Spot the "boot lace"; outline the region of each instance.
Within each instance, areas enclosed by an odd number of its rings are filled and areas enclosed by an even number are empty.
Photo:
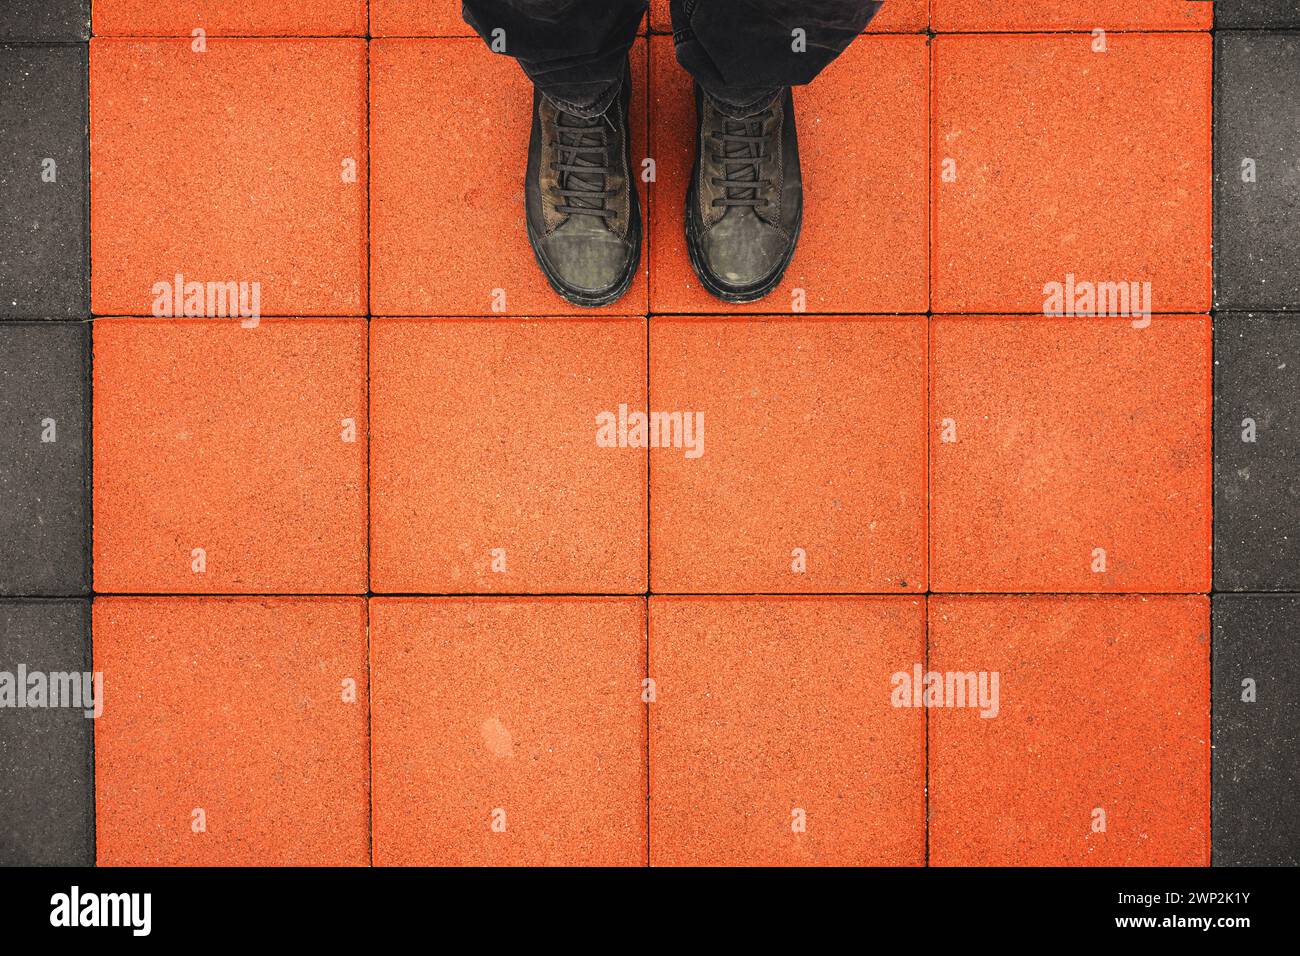
[[[710,179],[715,187],[723,188],[723,194],[713,200],[712,205],[718,207],[765,207],[770,201],[759,194],[771,184],[771,179],[761,178],[762,162],[766,157],[770,137],[765,134],[765,127],[774,114],[770,107],[755,115],[741,120],[725,118],[722,130],[711,132],[720,151],[712,154],[712,161],[722,169],[723,175]]]
[[[558,161],[551,166],[558,174],[558,185],[553,191],[556,211],[562,214],[595,216],[607,219],[616,213],[605,205],[615,194],[615,190],[607,188],[607,179],[615,170],[609,165],[610,133],[605,115],[587,118],[557,111],[555,127]]]

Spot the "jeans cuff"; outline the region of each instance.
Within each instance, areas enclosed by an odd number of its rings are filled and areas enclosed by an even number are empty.
[[[711,89],[706,85],[704,89],[720,113],[735,119],[743,119],[760,112],[774,103],[776,99],[784,93],[784,87],[765,89],[746,88],[732,91]]]
[[[611,84],[594,96],[585,96],[579,99],[566,98],[544,90],[543,95],[562,111],[569,114],[585,118],[592,118],[603,115],[622,91],[623,75],[619,75]]]

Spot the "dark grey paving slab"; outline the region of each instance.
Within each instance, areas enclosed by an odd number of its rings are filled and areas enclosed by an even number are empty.
[[[32,674],[81,674],[91,670],[90,603],[87,599],[50,601],[0,600],[0,742],[0,865],[91,865],[94,861],[93,722],[78,707],[15,707],[21,666],[26,674],[27,702],[31,702]],[[102,699],[108,706],[108,690]]]
[[[1212,601],[1214,624],[1213,662],[1212,861],[1215,865],[1300,865],[1300,595],[1215,595]]]
[[[1300,0],[1215,0],[1215,26],[1220,27],[1270,27],[1275,28],[1300,26]]]
[[[0,45],[0,210],[0,318],[39,319],[88,316],[87,51],[86,44],[52,46]]]
[[[1214,92],[1214,235],[1215,301],[1218,308],[1264,311],[1278,309],[1300,310],[1300,54],[1300,34],[1253,31],[1217,32]]]
[[[90,36],[90,0],[0,0],[0,40],[84,40]]]
[[[1300,591],[1300,315],[1218,313],[1214,320],[1214,583],[1217,591]]]
[[[81,322],[0,322],[0,596],[70,596],[89,593],[90,385],[90,324]]]

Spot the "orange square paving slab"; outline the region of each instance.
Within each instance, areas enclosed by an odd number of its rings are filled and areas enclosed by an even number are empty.
[[[804,179],[804,218],[797,250],[781,283],[767,298],[744,305],[727,305],[702,288],[689,262],[684,235],[684,203],[695,149],[695,114],[691,78],[677,66],[671,37],[651,37],[651,147],[657,168],[650,196],[651,311],[673,313],[924,312],[927,294],[926,145],[928,48],[925,36],[876,36],[859,38],[809,86],[795,91],[801,165]]]
[[[1208,866],[1210,801],[1209,604],[1205,596],[937,596],[930,599],[928,672],[935,675],[929,723],[930,863],[939,866]],[[961,705],[958,689],[984,687],[978,706]]]
[[[170,302],[164,291],[168,283],[245,283],[246,303],[264,315],[358,315],[366,312],[366,45],[363,39],[209,39],[204,52],[194,52],[188,39],[146,40],[98,39],[91,42],[91,200],[92,308],[96,314],[183,315],[183,303]]]
[[[433,37],[474,36],[474,31],[464,20],[461,14],[461,3],[450,0],[435,3],[428,0],[370,0],[370,32],[373,37],[399,36],[404,37]]]
[[[471,315],[585,315],[594,311],[570,304],[551,290],[536,263],[525,232],[524,177],[531,120],[532,84],[513,60],[492,53],[476,38],[378,40],[371,43],[371,123],[372,309],[375,315],[404,316]],[[639,39],[632,49],[632,163],[637,171],[646,152],[645,41]],[[643,251],[640,272],[625,296],[602,311],[612,315],[645,312],[647,257]],[[643,213],[647,209],[643,184],[637,175]]]
[[[926,319],[903,318],[654,319],[651,324],[650,403],[653,412],[681,413],[704,426],[694,437],[704,442],[695,449],[655,448],[650,451],[652,591],[672,593],[893,592],[926,589]]]
[[[1136,329],[1128,319],[1068,319],[973,317],[935,317],[931,342],[931,588],[947,592],[1204,592],[1210,588],[1211,451],[1210,424],[1211,333],[1208,317],[1156,316],[1148,328]]]
[[[934,46],[934,167],[932,217],[932,311],[1045,313],[1051,283],[1136,283],[1149,290],[1150,309],[1166,313],[1208,311],[1211,297],[1210,232],[1211,175],[1210,142],[1211,46],[1208,34],[1109,34],[1104,52],[1095,52],[1091,35],[938,36]],[[1097,308],[1081,298],[1070,302],[1065,314],[1085,314]]]
[[[456,0],[370,0],[370,34],[375,37],[448,37],[475,36],[474,30],[466,23],[461,14],[462,4]],[[640,31],[645,32],[644,20]]]
[[[369,857],[369,767],[366,608],[361,598],[100,598],[93,609],[94,668],[103,674],[104,713],[95,723],[97,861],[104,866],[366,865]]]
[[[645,673],[645,603],[643,598],[395,598],[370,601],[373,674],[374,856],[375,865],[644,865],[646,840],[646,728],[642,686]]]
[[[867,26],[867,32],[925,32],[928,19],[928,0],[885,0],[884,4]],[[672,33],[672,27],[669,0],[651,0],[649,16],[652,29],[660,33]]]
[[[93,0],[93,28],[96,36],[191,36],[194,29],[201,29],[209,36],[366,36],[367,12],[366,0],[312,0],[311,4],[297,0]]]
[[[931,0],[933,28],[936,32],[958,31],[1075,30],[1209,30],[1213,22],[1213,3],[1195,0],[1014,0]]]
[[[646,449],[599,444],[598,415],[619,416],[621,406],[644,411],[646,390],[646,335],[644,318],[542,322],[523,320],[377,320],[371,324],[372,446],[372,587],[375,592],[466,593],[644,593],[646,581]]]
[[[364,593],[366,589],[366,347],[364,319],[266,320],[250,330],[233,321],[102,318],[94,322],[94,579],[98,593]]]
[[[730,598],[650,597],[650,670],[655,700],[650,705],[650,860],[653,865],[922,865],[925,846],[924,712],[891,705],[891,676],[924,660],[925,602],[917,597]]]

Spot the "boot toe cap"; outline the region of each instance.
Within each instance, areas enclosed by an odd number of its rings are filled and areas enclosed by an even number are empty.
[[[599,298],[614,293],[626,282],[636,254],[632,243],[608,233],[598,234],[569,235],[559,231],[537,242],[537,251],[543,267],[549,277],[569,294],[589,298]]]
[[[782,230],[766,224],[750,224],[749,228],[730,229],[726,218],[704,234],[699,244],[699,250],[705,267],[718,285],[739,291],[764,284],[785,267],[792,252],[794,243]]]

